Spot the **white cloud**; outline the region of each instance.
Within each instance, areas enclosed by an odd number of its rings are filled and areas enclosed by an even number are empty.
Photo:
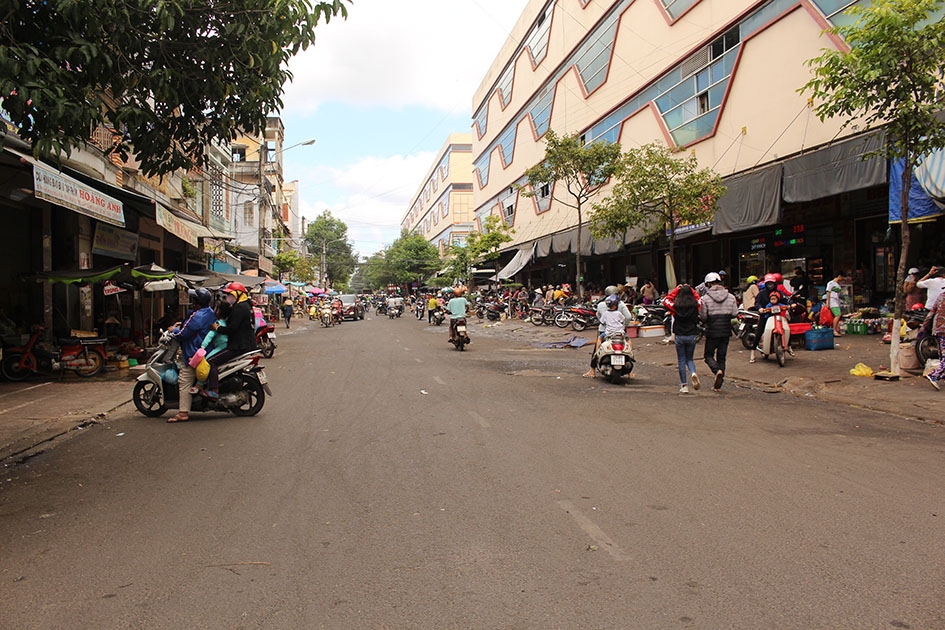
[[[362,106],[404,107],[411,105],[423,105],[449,111],[470,109],[473,94],[524,8],[528,0],[357,0],[350,6],[348,20],[335,20],[316,29],[317,41],[313,47],[296,56],[290,64],[295,80],[286,86],[285,108],[300,111],[315,111],[320,103],[336,101]]]
[[[309,222],[326,210],[330,210],[333,216],[347,223],[349,236],[359,254],[370,255],[399,237],[400,224],[409,204],[432,164],[436,154],[427,151],[412,155],[384,157],[367,156],[349,165],[313,168],[303,176],[304,186],[312,189],[311,197],[317,197],[319,185],[329,187],[338,194],[334,202],[317,201],[308,203],[305,194],[301,196],[302,214]]]

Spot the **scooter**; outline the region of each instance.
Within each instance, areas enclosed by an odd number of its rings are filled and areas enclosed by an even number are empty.
[[[451,318],[450,325],[453,332],[451,341],[457,350],[464,351],[465,347],[470,341],[467,331],[466,317],[461,318]]]
[[[404,307],[397,305],[388,308],[387,311],[389,318],[392,319],[396,317],[399,318],[401,315]]]
[[[275,328],[273,324],[266,323],[266,324],[256,327],[255,336],[257,347],[267,359],[272,357],[276,348],[275,340],[276,338]]]
[[[321,306],[319,312],[319,318],[320,322],[323,327],[331,327],[334,323],[334,318],[332,314],[332,310],[330,305],[326,303]]]
[[[434,325],[439,326],[444,322],[445,318],[445,312],[443,308],[438,306],[432,313],[432,321]]]
[[[309,320],[313,320],[317,319],[318,315],[318,310],[315,304],[309,306],[308,312]]]
[[[783,305],[761,308],[760,311],[772,314],[766,321],[760,347],[763,358],[767,359],[770,354],[774,353],[780,367],[784,367],[787,354],[794,355],[790,348],[790,327],[786,316],[787,307]]]
[[[214,399],[194,394],[191,411],[225,411],[240,416],[252,416],[258,414],[264,405],[266,395],[272,396],[264,368],[258,363],[262,356],[260,350],[254,350],[237,357],[219,367],[219,397]],[[144,372],[136,378],[132,398],[135,406],[139,412],[148,417],[159,417],[179,404],[178,374],[182,366],[177,360],[180,342],[167,331],[161,336],[158,348],[148,361]]]
[[[745,309],[739,309],[736,316],[737,324],[736,336],[740,339],[745,349],[752,350],[758,346],[758,333],[757,329],[760,318],[759,312]]]
[[[418,321],[422,321],[424,317],[425,313],[425,305],[418,302],[414,307],[415,314]]]
[[[0,366],[3,376],[12,381],[21,381],[33,374],[49,376],[56,372],[63,374],[65,370],[73,370],[78,376],[89,377],[99,373],[103,369],[106,359],[105,346],[108,340],[104,338],[67,338],[58,340],[58,344],[49,349],[39,346],[39,340],[45,330],[45,326],[37,325],[32,327],[32,333],[26,346],[4,347],[3,359]]]
[[[624,376],[629,375],[634,366],[634,357],[625,333],[617,332],[609,335],[604,339],[592,359],[591,365],[613,384],[619,384]]]
[[[583,306],[571,307],[572,317],[571,322],[571,326],[575,331],[580,332],[591,326],[597,326],[599,322],[596,309],[588,305]]]

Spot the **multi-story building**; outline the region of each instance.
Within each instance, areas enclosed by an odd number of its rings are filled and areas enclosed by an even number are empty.
[[[438,247],[441,256],[445,255],[450,244],[463,245],[469,233],[474,229],[472,208],[473,194],[472,171],[472,134],[464,133],[450,135],[438,153],[401,222],[402,229],[423,235],[428,241]]]
[[[677,271],[680,278],[695,279],[712,270],[728,269],[735,283],[751,274],[805,267],[817,284],[823,284],[833,271],[856,269],[857,290],[865,300],[887,297],[894,289],[896,244],[888,238],[887,166],[884,158],[859,159],[884,139],[877,135],[858,135],[856,126],[841,131],[841,120],[819,121],[806,94],[797,92],[811,77],[807,63],[824,48],[845,46],[837,38],[823,34],[825,28],[849,19],[841,12],[848,2],[777,0],[660,0],[648,3],[629,0],[531,0],[474,96],[473,127],[474,202],[477,221],[494,212],[515,228],[514,241],[507,246],[501,262],[516,258],[516,279],[534,284],[573,280],[577,213],[552,199],[556,192],[552,183],[526,198],[517,192],[525,170],[543,159],[545,133],[578,134],[586,141],[618,142],[629,149],[655,140],[696,154],[701,167],[710,167],[724,177],[729,191],[721,200],[713,224],[694,227],[677,246]],[[665,288],[662,256],[667,243],[643,244],[640,231],[631,230],[623,241],[593,241],[586,229],[581,250],[587,257],[582,274],[586,282],[607,284],[628,278],[655,279]],[[917,230],[912,252],[931,251],[943,225],[941,220]]]

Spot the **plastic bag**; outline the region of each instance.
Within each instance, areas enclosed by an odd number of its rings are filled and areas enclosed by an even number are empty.
[[[832,312],[830,308],[825,305],[823,305],[820,310],[819,315],[819,325],[827,327],[832,326],[834,321],[834,317]]]
[[[195,368],[203,361],[206,355],[206,348],[199,348],[190,359],[188,363],[189,363],[190,367]]]
[[[872,377],[874,373],[872,369],[868,366],[863,363],[857,363],[855,367],[850,370],[850,374],[855,376],[859,376]]]
[[[201,382],[205,382],[209,375],[210,369],[210,365],[204,357],[200,362],[195,368],[196,376],[197,380]]]

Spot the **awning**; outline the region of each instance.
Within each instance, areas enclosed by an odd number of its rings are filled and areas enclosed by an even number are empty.
[[[728,190],[719,200],[714,219],[713,234],[718,235],[731,233],[757,227],[778,224],[781,218],[780,191],[782,176],[782,166],[778,164],[746,174],[728,178],[724,182]]]
[[[809,201],[851,191],[887,183],[887,167],[885,157],[875,156],[864,160],[862,155],[882,149],[885,141],[884,134],[877,132],[845,140],[801,156],[786,160],[783,164],[783,200],[789,203]]]
[[[938,199],[945,199],[945,150],[940,149],[929,155],[923,156],[921,161],[914,169],[914,173],[916,178],[930,197]]]
[[[623,240],[624,239],[604,238],[594,240],[593,245],[593,253],[596,255],[601,255],[612,254],[621,251],[624,245]]]
[[[547,237],[541,238],[536,241],[536,257],[539,258],[547,257],[551,253],[553,237],[548,235]]]
[[[133,267],[129,264],[124,264],[105,269],[93,270],[73,270],[46,272],[36,274],[37,281],[45,281],[51,283],[75,284],[80,283],[92,283],[110,280],[116,284],[120,283],[136,285],[155,280],[169,279],[175,277],[175,272],[167,270],[155,264]]]
[[[508,264],[496,274],[496,279],[501,280],[511,278],[525,267],[531,261],[535,251],[535,243],[532,243],[519,249]]]
[[[913,172],[908,201],[908,221],[917,223],[932,220],[943,213],[943,209],[930,197]],[[890,163],[890,178],[888,190],[889,200],[889,215],[888,219],[890,223],[897,223],[901,221],[901,198],[902,178],[904,167],[904,159],[898,159]]]
[[[122,202],[66,174],[27,155],[6,147],[4,150],[18,157],[21,161],[32,165],[34,181],[34,197],[70,209],[76,212],[119,227],[125,227],[124,209]]]
[[[191,222],[179,217],[162,204],[158,203],[156,206],[156,222],[167,231],[195,247],[199,247],[199,238],[213,238],[216,236],[205,225]]]

